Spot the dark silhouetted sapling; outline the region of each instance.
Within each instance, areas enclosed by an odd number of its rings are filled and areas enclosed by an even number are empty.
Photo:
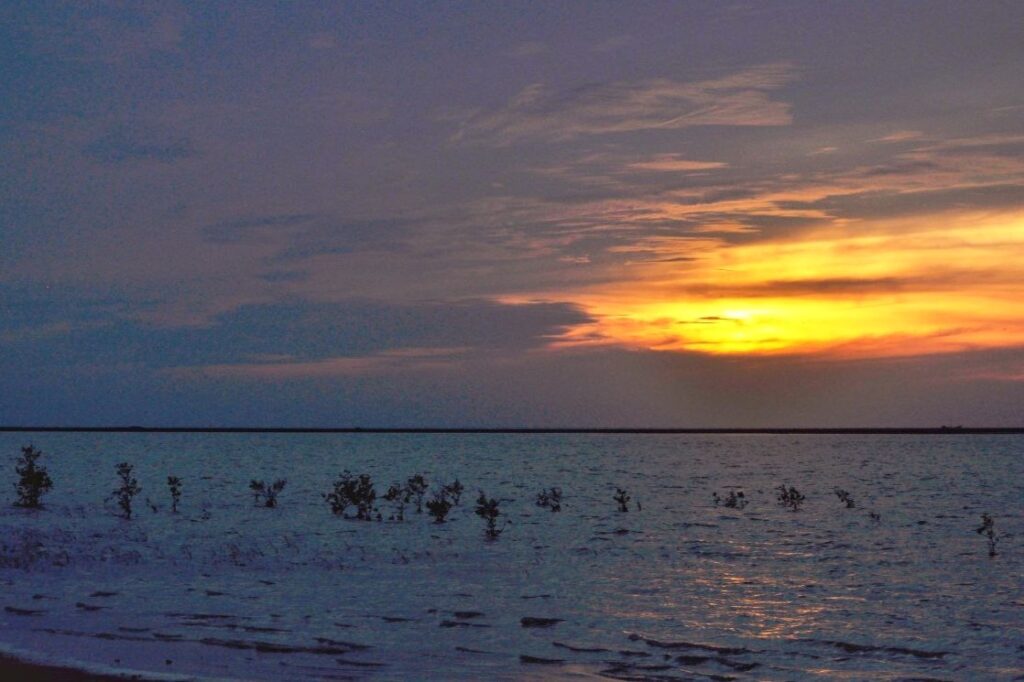
[[[989,514],[985,513],[982,516],[982,525],[976,529],[977,533],[985,536],[987,540],[989,557],[994,557],[998,554],[996,548],[999,540],[999,536],[994,529],[994,520]]]
[[[552,488],[544,490],[537,494],[536,501],[536,506],[547,508],[552,512],[561,512],[562,489],[558,487],[552,487]]]
[[[385,500],[395,505],[395,512],[388,518],[391,520],[404,521],[405,508],[410,500],[411,495],[406,487],[398,484],[391,484],[383,497]]]
[[[843,489],[837,487],[834,488],[834,492],[841,502],[845,504],[846,508],[855,508],[856,506],[855,502],[849,492]]]
[[[777,499],[779,504],[795,512],[800,510],[805,498],[795,487],[791,486],[780,485],[777,489]]]
[[[423,498],[428,486],[427,481],[422,474],[416,474],[407,480],[406,487],[410,495],[410,498],[416,500],[416,513],[422,513],[422,506]]]
[[[330,505],[332,512],[337,515],[344,515],[345,511],[350,505],[356,509],[356,518],[362,520],[371,520],[376,498],[376,491],[371,477],[366,474],[354,475],[346,470],[339,475],[338,479],[334,482],[332,491],[323,495]]]
[[[126,519],[130,519],[132,515],[132,500],[137,494],[141,492],[141,488],[132,474],[133,468],[130,464],[123,462],[116,465],[116,472],[121,482],[119,487],[113,490],[110,497],[116,502],[121,511],[121,516]]]
[[[483,518],[486,524],[485,535],[488,539],[492,540],[497,539],[504,529],[497,529],[497,520],[500,515],[499,502],[494,498],[488,498],[482,490],[476,502],[475,514]]]
[[[52,488],[53,483],[45,467],[39,465],[37,460],[44,453],[29,445],[21,447],[22,453],[16,463],[16,472],[19,478],[16,488],[17,499],[14,506],[35,509],[41,508],[41,497]]]
[[[275,508],[277,505],[277,495],[286,487],[287,479],[279,479],[268,485],[261,480],[257,480],[253,479],[250,483],[249,487],[254,496],[254,502],[258,507],[262,502],[262,505],[268,508]]]
[[[452,502],[455,505],[459,505],[464,488],[460,481],[456,478],[452,483],[442,486],[442,490],[445,494]]]
[[[727,508],[744,509],[747,505],[749,501],[742,490],[738,492],[730,490],[727,495],[723,498],[716,492],[713,493],[713,499],[716,506],[720,505]]]
[[[168,476],[167,483],[171,497],[171,509],[172,513],[177,513],[182,491],[182,482],[180,478],[175,476]]]
[[[434,492],[432,499],[428,500],[426,504],[428,511],[434,518],[435,523],[443,523],[453,506],[453,502],[449,499],[444,489]]]
[[[614,501],[618,504],[618,512],[629,512],[628,504],[631,498],[626,490],[618,487],[616,487],[616,493],[613,497]]]

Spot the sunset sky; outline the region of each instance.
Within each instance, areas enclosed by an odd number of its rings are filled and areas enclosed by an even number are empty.
[[[1023,425],[1024,421],[1024,2],[103,3],[3,2],[0,13],[0,423],[303,426],[610,426],[651,427]]]

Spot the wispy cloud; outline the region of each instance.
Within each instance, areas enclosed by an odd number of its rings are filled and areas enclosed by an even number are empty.
[[[581,135],[593,135],[657,129],[676,129],[694,126],[779,126],[791,124],[790,104],[772,98],[770,94],[795,79],[796,71],[790,63],[775,63],[755,67],[716,79],[686,82],[666,78],[584,85],[568,91],[556,92],[539,83],[522,89],[506,106],[476,114],[466,121],[452,140],[497,145],[506,145],[523,139],[562,140]]]
[[[521,43],[510,49],[505,52],[508,56],[521,59],[536,56],[547,52],[547,47],[544,43],[536,41],[530,41]]]
[[[156,161],[168,163],[195,156],[196,152],[188,138],[164,131],[138,126],[118,126],[92,141],[82,150],[86,156],[105,163],[121,163],[131,161]]]
[[[699,171],[723,168],[729,165],[723,162],[688,160],[677,154],[660,154],[648,159],[627,164],[627,168],[632,170],[678,172]]]
[[[44,53],[51,53],[81,61],[111,64],[126,64],[154,53],[176,52],[181,44],[189,18],[187,8],[175,2],[155,3],[69,3],[62,11],[52,13],[60,18],[34,25],[32,29],[36,49]]]

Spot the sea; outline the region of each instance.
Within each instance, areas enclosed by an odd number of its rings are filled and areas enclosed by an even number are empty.
[[[147,679],[336,680],[469,680],[598,679],[629,680],[1024,680],[1024,436],[956,434],[496,434],[46,433],[0,433],[0,653],[99,672],[129,672]],[[54,483],[38,511],[15,506],[16,460],[31,443]],[[376,495],[366,521],[333,512],[326,496],[343,473],[368,476]],[[435,521],[425,504],[457,480],[464,490],[442,524]],[[384,496],[418,474],[428,483],[421,505],[411,496],[399,521],[399,502]],[[117,503],[119,463],[128,463],[140,491],[131,498],[131,519]],[[480,498],[496,504],[495,537],[488,537],[486,520],[475,512]],[[250,486],[285,480],[272,508]],[[180,478],[180,503],[174,512],[167,478]]]

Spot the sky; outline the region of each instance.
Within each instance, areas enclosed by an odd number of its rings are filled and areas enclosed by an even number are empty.
[[[1024,426],[1024,2],[493,2],[297,3],[32,2],[0,4],[0,424],[18,425],[710,427]]]

